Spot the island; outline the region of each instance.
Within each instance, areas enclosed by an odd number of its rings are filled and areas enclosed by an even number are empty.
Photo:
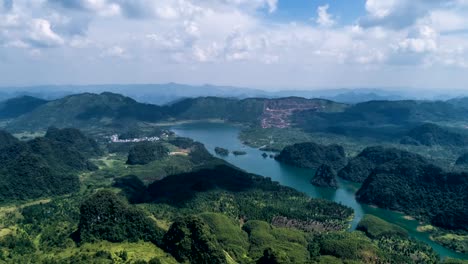
[[[244,151],[233,151],[233,153],[232,151],[233,155],[238,156],[246,155],[248,153]]]
[[[220,156],[228,156],[229,154],[229,150],[224,148],[219,147],[215,147],[215,149],[214,149],[216,154]]]

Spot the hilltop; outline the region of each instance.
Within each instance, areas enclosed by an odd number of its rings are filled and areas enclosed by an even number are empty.
[[[49,101],[29,96],[22,96],[14,98],[1,102],[0,103],[0,119],[6,119],[15,118],[30,112],[34,110],[42,105],[46,104]]]
[[[101,94],[92,94],[88,93],[68,96],[63,98],[51,101],[38,107],[33,111],[26,114],[14,120],[8,125],[7,129],[15,131],[19,131],[23,130],[30,131],[44,130],[49,127],[53,126],[61,128],[66,127],[78,127],[109,126],[116,125],[115,122],[123,120],[152,121],[157,121],[161,119],[163,115],[162,108],[158,106],[139,103],[132,99],[121,95],[106,92]]]

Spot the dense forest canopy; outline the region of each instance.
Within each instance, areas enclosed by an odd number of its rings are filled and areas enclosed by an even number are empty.
[[[350,181],[357,182],[361,183],[365,181],[370,174],[375,168],[388,162],[393,161],[397,159],[406,159],[417,160],[422,162],[425,160],[422,156],[407,151],[401,150],[394,148],[387,148],[379,146],[375,146],[366,148],[360,153],[355,157],[350,159],[348,163],[343,169],[339,171],[339,177]]]
[[[357,193],[357,199],[362,202],[375,205],[384,208],[401,211],[424,219],[428,219],[432,224],[449,229],[463,229],[468,230],[468,191],[468,173],[455,173],[447,172],[425,161],[418,158],[411,158],[407,157],[397,159],[377,167],[364,182],[361,188]]]
[[[325,164],[330,166],[337,171],[346,165],[346,155],[342,146],[336,145],[325,146],[311,142],[306,143],[301,143],[290,146],[283,149],[277,157],[276,155],[276,160],[291,165],[304,168],[318,168],[320,165]]]
[[[52,137],[44,137],[38,138],[25,142],[14,140],[12,136],[2,131],[3,147],[0,152],[0,200],[5,201],[21,199],[28,199],[51,195],[63,194],[77,191],[79,188],[78,172],[96,169],[95,165],[89,162],[86,158],[87,154],[71,144],[56,140]],[[95,146],[96,143],[79,132],[75,131],[72,136],[77,139],[70,138],[71,141],[76,142],[84,140],[90,144]],[[4,144],[8,142],[11,144]]]

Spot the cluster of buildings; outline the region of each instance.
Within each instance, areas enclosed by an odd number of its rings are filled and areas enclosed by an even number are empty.
[[[158,137],[146,137],[138,138],[124,139],[120,139],[118,135],[117,134],[110,136],[110,141],[113,143],[127,143],[146,142],[153,142],[158,141],[161,139]]]

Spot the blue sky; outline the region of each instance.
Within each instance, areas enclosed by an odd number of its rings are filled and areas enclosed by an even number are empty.
[[[55,84],[166,83],[209,84],[230,85],[269,89],[313,89],[359,87],[399,87],[406,89],[468,89],[468,4],[466,0],[191,0],[0,0],[0,86]]]
[[[335,0],[331,1],[321,0],[292,0],[288,1],[278,1],[278,10],[273,14],[272,19],[276,19],[282,21],[291,21],[298,20],[307,22],[317,15],[316,11],[319,6],[329,5],[330,7],[329,11],[338,17],[338,22],[347,24],[355,22],[359,17],[364,16],[366,12],[364,7],[365,3],[365,0]]]

